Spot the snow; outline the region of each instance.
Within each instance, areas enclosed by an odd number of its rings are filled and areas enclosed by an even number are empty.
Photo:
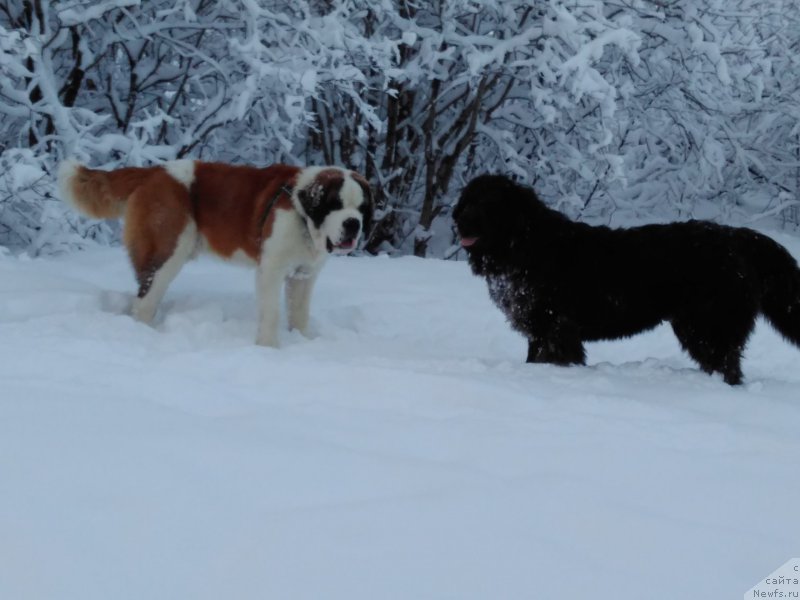
[[[404,258],[333,258],[322,272],[312,306],[313,340],[283,330],[281,350],[257,348],[253,271],[205,258],[189,264],[169,290],[154,329],[126,316],[134,283],[123,250],[114,247],[37,260],[0,254],[0,598],[24,599],[411,598],[736,598],[797,552],[800,438],[800,353],[761,322],[745,354],[746,385],[734,389],[699,372],[665,327],[625,341],[590,345],[588,367],[568,368],[524,364],[525,344],[490,301],[485,283],[471,275],[466,263]]]

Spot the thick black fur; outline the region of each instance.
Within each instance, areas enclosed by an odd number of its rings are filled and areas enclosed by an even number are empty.
[[[786,338],[800,347],[800,270],[788,251],[773,240],[750,229],[724,226],[704,221],[694,221],[617,229],[574,222],[543,204],[532,189],[518,185],[504,176],[485,175],[475,178],[464,188],[453,215],[473,272],[487,279],[491,297],[506,315],[513,327],[527,337],[529,344],[527,361],[564,365],[585,363],[584,342],[626,337],[652,328],[667,320],[682,346],[706,373],[720,372],[728,384],[742,383],[741,354],[760,313]]]

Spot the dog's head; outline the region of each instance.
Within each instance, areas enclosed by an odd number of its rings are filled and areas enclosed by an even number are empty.
[[[296,184],[296,197],[299,204],[298,210],[305,220],[313,242],[318,251],[339,254],[345,254],[354,250],[370,228],[373,210],[373,200],[368,182],[357,173],[336,167],[309,167],[302,170],[298,176]]]
[[[519,225],[520,218],[524,216],[519,209],[520,187],[507,177],[496,175],[482,175],[471,180],[463,190],[452,214],[462,246],[470,253],[483,247],[492,240],[499,238],[505,238],[511,233],[511,229]]]

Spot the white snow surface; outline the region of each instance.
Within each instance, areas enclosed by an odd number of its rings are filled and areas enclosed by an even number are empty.
[[[800,550],[800,353],[761,321],[746,351],[744,386],[734,388],[702,373],[680,349],[668,326],[622,341],[589,345],[589,367],[525,365],[525,343],[509,326],[465,263],[407,258],[333,258],[321,274],[312,304],[313,339],[283,330],[281,350],[257,347],[253,271],[204,258],[187,265],[168,292],[153,329],[126,316],[135,285],[123,249],[113,247],[39,260],[0,255],[0,598],[17,600],[266,599],[591,598],[612,599],[736,598]],[[800,244],[783,237],[797,257]]]

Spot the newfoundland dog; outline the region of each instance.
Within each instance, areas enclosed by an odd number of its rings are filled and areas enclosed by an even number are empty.
[[[794,259],[780,244],[752,230],[699,221],[648,225],[621,230],[575,222],[542,204],[532,189],[517,184],[504,176],[486,175],[473,179],[464,189],[452,215],[473,272],[486,278],[491,296],[513,326],[529,340],[527,361],[565,365],[585,363],[584,342],[628,337],[668,321],[683,348],[708,373],[719,372],[729,385],[742,383],[741,356],[758,314],[762,314],[787,339],[800,347],[800,272]]]

